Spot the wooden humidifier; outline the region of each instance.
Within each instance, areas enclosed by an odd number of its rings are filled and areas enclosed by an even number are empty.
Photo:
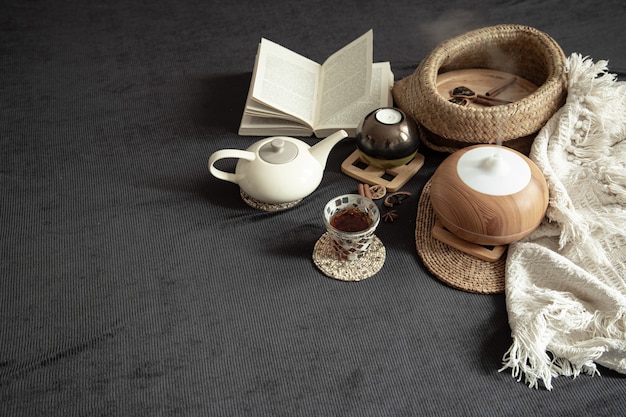
[[[430,194],[432,207],[440,224],[433,231],[433,236],[465,252],[489,261],[496,261],[502,254],[507,245],[528,235],[539,226],[545,214],[548,204],[548,191],[545,179],[538,167],[529,158],[514,150],[500,145],[475,145],[457,151],[444,160],[432,177]]]

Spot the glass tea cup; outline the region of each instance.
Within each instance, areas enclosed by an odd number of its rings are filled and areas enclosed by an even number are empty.
[[[352,261],[362,258],[367,252],[375,236],[374,234],[380,220],[380,213],[376,204],[370,199],[357,194],[345,194],[332,199],[326,204],[323,214],[325,224],[335,256],[339,259]]]

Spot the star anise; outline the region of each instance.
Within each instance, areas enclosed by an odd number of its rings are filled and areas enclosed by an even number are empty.
[[[383,221],[386,222],[392,222],[396,219],[398,218],[398,214],[396,210],[390,210],[382,215]]]

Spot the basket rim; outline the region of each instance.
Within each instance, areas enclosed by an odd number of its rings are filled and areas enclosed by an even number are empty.
[[[488,141],[506,141],[528,136],[537,133],[563,104],[567,93],[566,58],[558,43],[547,34],[535,28],[523,25],[502,24],[475,29],[442,42],[421,61],[414,73],[395,83],[392,91],[396,105],[428,130],[442,138],[469,144],[484,143]],[[459,106],[450,102],[437,91],[437,77],[440,73],[458,69],[484,68],[511,72],[536,84],[538,88],[527,96],[510,104],[487,107]],[[509,54],[511,59],[494,59],[500,54]]]
[[[548,69],[548,75],[545,80],[537,89],[527,96],[513,103],[500,106],[486,107],[479,108],[470,106],[464,107],[456,106],[460,112],[491,113],[495,114],[503,112],[503,108],[509,108],[514,105],[522,106],[533,101],[546,90],[562,84],[562,77],[566,61],[565,56],[557,42],[545,33],[531,26],[514,24],[500,24],[498,25],[478,28],[441,42],[424,60],[424,66],[428,67],[427,63],[433,62],[439,64],[452,57],[454,52],[459,50],[461,41],[492,37],[495,32],[499,35],[515,35],[521,33],[532,35],[536,41],[544,41],[546,54],[550,55],[554,60],[547,59]],[[427,92],[431,93],[440,104],[454,106],[437,92],[437,78],[441,65],[432,65],[433,71],[425,71],[423,79]],[[560,51],[560,53],[547,54],[548,51]]]

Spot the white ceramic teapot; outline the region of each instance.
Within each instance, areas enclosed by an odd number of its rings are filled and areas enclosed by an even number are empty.
[[[332,148],[340,141],[348,136],[346,130],[339,130],[311,147],[303,141],[294,138],[281,136],[271,137],[260,140],[251,145],[247,150],[225,149],[214,152],[209,158],[208,165],[210,173],[217,178],[238,184],[242,192],[259,202],[277,205],[296,202],[312,193],[321,182],[327,159]],[[217,161],[226,158],[239,158],[234,173],[222,171],[214,166]]]

